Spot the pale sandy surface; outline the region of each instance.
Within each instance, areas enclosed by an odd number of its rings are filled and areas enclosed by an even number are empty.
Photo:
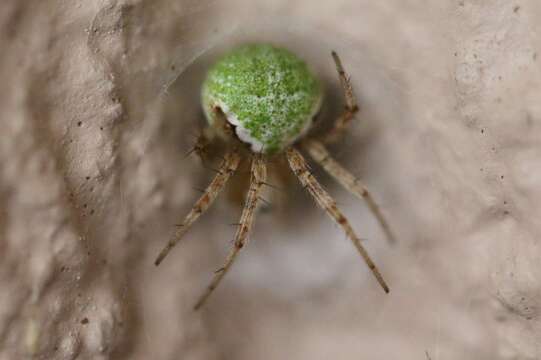
[[[541,359],[541,101],[541,5],[538,0],[446,1],[193,1],[35,1],[1,0],[0,13],[0,359],[299,359],[427,359]],[[388,296],[379,289],[344,236],[296,185],[288,189],[287,198],[259,216],[252,242],[206,308],[195,314],[190,306],[222,260],[233,234],[239,210],[224,197],[158,269],[151,262],[179,218],[185,213],[212,175],[194,158],[183,158],[201,124],[197,107],[198,84],[209,57],[205,51],[247,38],[268,39],[287,45],[309,59],[332,89],[337,86],[329,53],[331,47],[339,51],[351,75],[363,109],[349,136],[332,152],[369,185],[399,235],[399,245],[390,248],[365,208],[317,171],[346,212],[393,288]]]

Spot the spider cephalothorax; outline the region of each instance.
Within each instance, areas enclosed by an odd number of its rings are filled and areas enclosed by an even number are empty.
[[[194,149],[199,153],[203,153],[206,145],[215,140],[225,142],[226,152],[217,174],[155,261],[156,266],[160,263],[202,213],[207,210],[233,173],[237,170],[242,156],[248,155],[252,162],[249,188],[235,238],[234,245],[223,267],[216,272],[212,282],[196,304],[195,309],[200,308],[228,271],[242,247],[246,244],[256,211],[262,187],[266,184],[267,169],[266,160],[269,156],[285,155],[290,168],[314,199],[345,232],[351,240],[385,292],[390,290],[349,223],[332,198],[312,175],[304,158],[298,150],[297,146],[303,149],[331,175],[353,194],[365,200],[380,223],[389,240],[395,240],[386,221],[364,185],[332,158],[326,149],[325,144],[335,142],[358,110],[349,79],[345,73],[338,55],[332,52],[346,100],[345,110],[337,119],[330,130],[322,138],[312,138],[306,136],[321,105],[322,93],[319,81],[302,60],[287,50],[266,44],[253,44],[239,47],[227,54],[210,69],[202,88],[202,106],[210,126],[204,131]]]

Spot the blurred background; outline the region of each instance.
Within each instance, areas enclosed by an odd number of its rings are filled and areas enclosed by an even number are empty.
[[[541,70],[539,65],[541,4],[534,0],[429,2],[412,0],[315,2],[306,0],[230,1],[165,0],[35,1],[4,0],[0,6],[0,323],[0,359],[330,359],[541,359],[541,249],[540,245],[541,177]],[[328,124],[344,103],[329,51],[337,50],[350,76],[362,110],[344,140],[330,149],[337,159],[368,185],[398,236],[398,243],[391,247],[366,207],[314,166],[315,174],[337,200],[390,284],[391,293],[385,296],[348,240],[295,181],[270,197],[272,202],[259,213],[250,244],[243,250],[234,267],[200,312],[191,311],[194,301],[223,262],[233,238],[241,207],[231,194],[223,194],[158,269],[152,261],[213,175],[195,156],[185,157],[204,124],[199,103],[199,86],[207,67],[219,54],[238,43],[264,40],[289,48],[305,59],[324,81],[326,98],[322,116]]]

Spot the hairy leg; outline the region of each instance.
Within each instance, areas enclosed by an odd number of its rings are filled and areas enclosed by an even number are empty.
[[[338,208],[335,202],[309,171],[307,163],[301,154],[295,148],[290,148],[285,152],[291,168],[301,183],[311,194],[319,206],[325,210],[328,214],[344,231],[351,240],[369,268],[385,292],[388,293],[389,289],[378,269],[368,254],[365,248],[363,247],[359,238],[355,233],[348,221]]]
[[[236,170],[240,161],[240,154],[235,150],[226,154],[223,162],[219,169],[217,174],[211,183],[200,197],[184,220],[182,224],[177,225],[177,229],[174,234],[155,260],[156,267],[160,264],[170,251],[180,240],[190,227],[199,217],[203,213],[207,210],[224,187],[227,181]]]
[[[227,273],[234,262],[240,250],[244,247],[248,240],[250,231],[253,223],[256,209],[262,187],[265,183],[266,179],[266,165],[263,158],[259,155],[254,155],[252,161],[250,187],[246,199],[244,207],[235,237],[234,245],[226,259],[225,264],[215,274],[210,284],[205,291],[200,297],[194,307],[195,310],[200,309]]]
[[[365,200],[369,208],[380,224],[390,244],[395,243],[395,238],[388,223],[367,188],[362,184],[360,180],[355,177],[335,160],[331,156],[323,144],[316,140],[305,140],[302,144],[303,147],[317,163],[318,163],[334,178],[344,187],[350,192],[359,198]]]
[[[323,137],[322,141],[325,143],[333,143],[340,139],[343,132],[347,127],[359,109],[353,91],[349,76],[346,73],[343,67],[340,59],[337,53],[333,50],[332,55],[344,93],[346,103],[345,108],[341,115],[335,121],[333,126],[327,134]]]
[[[210,141],[209,140],[207,135],[204,130],[197,138],[195,143],[194,145],[187,154],[187,156],[193,153],[197,154],[201,159],[204,163],[205,159],[204,157],[207,155],[207,147]]]

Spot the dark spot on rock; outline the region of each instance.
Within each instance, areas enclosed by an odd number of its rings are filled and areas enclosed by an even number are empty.
[[[84,318],[81,320],[81,324],[85,325],[89,323],[89,319],[85,317],[86,318]]]
[[[85,178],[86,180],[90,180],[90,176],[86,176]]]
[[[520,11],[520,5],[519,7],[518,5],[514,7],[513,10],[514,13],[518,13],[519,9]]]
[[[77,124],[77,126],[81,127],[80,126],[82,125],[82,121],[78,121]]]
[[[504,175],[502,175],[499,177],[503,180],[504,179]]]
[[[481,133],[483,134],[484,133],[484,129],[481,129]]]

